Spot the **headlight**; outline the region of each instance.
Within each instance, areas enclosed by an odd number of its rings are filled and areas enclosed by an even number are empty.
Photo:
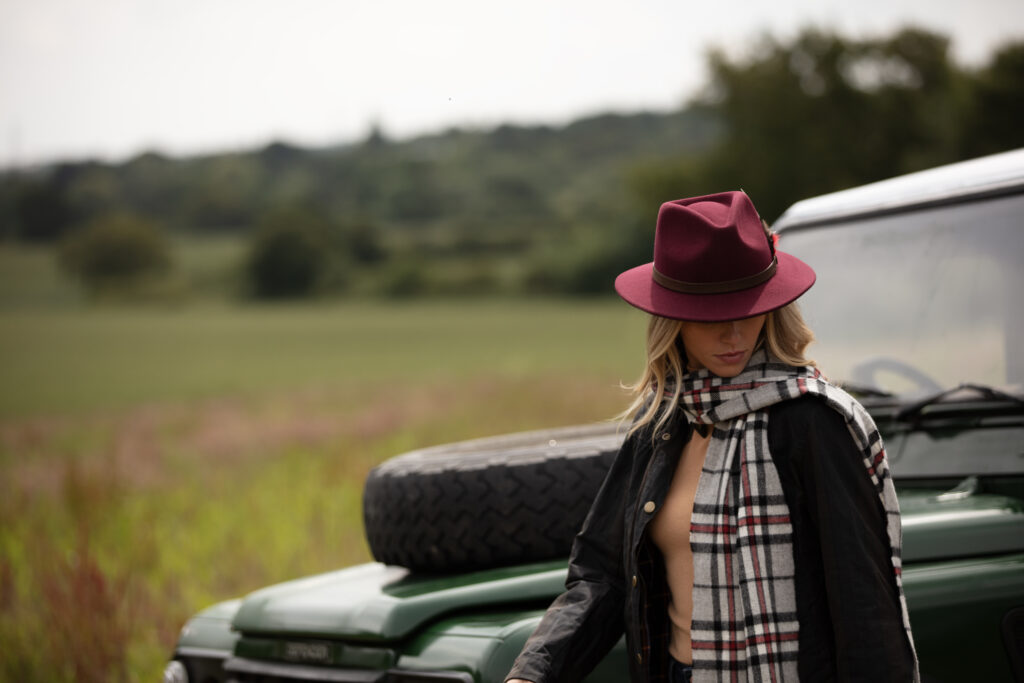
[[[165,666],[163,677],[163,683],[189,683],[189,678],[187,670],[183,663],[176,660],[172,660]]]

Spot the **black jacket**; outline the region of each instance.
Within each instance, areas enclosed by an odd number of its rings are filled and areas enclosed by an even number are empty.
[[[780,477],[792,520],[798,617],[800,622],[799,675],[805,681],[860,680],[912,681],[915,660],[903,628],[897,589],[891,568],[885,514],[842,417],[817,398],[810,396],[774,405],[769,412],[769,447]],[[667,612],[669,594],[659,551],[648,538],[647,525],[663,502],[682,451],[692,432],[684,417],[677,415],[656,435],[650,425],[631,434],[623,444],[573,545],[565,592],[554,601],[521,653],[508,677],[546,683],[581,681],[625,632],[632,680],[636,683],[666,681],[669,631]]]

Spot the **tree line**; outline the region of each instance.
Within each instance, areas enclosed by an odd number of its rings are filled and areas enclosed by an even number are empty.
[[[560,127],[503,125],[489,130],[454,129],[405,141],[392,141],[379,129],[358,143],[310,150],[279,141],[259,149],[185,158],[147,152],[119,165],[83,160],[32,170],[9,170],[0,177],[0,239],[56,245],[66,268],[91,287],[113,287],[174,267],[164,252],[167,234],[237,234],[249,241],[245,295],[265,298],[337,293],[408,295],[512,292],[603,293],[619,270],[649,258],[657,206],[669,199],[728,189],[745,188],[769,221],[798,199],[937,165],[1024,145],[1024,40],[1004,44],[978,69],[955,64],[947,36],[908,27],[884,37],[853,39],[826,30],[808,29],[787,42],[765,35],[753,52],[739,57],[717,49],[707,54],[708,82],[699,95],[673,112],[593,115]]]

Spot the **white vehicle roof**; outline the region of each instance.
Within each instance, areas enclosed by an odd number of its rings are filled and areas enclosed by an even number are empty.
[[[773,225],[773,229],[780,230],[832,222],[855,216],[890,213],[917,206],[950,203],[977,197],[1010,193],[1024,189],[1024,148],[938,167],[897,177],[796,202]]]

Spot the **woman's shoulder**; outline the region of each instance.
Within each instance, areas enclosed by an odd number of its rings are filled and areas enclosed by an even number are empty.
[[[820,394],[808,393],[792,399],[780,402],[769,408],[769,432],[784,432],[792,434],[806,433],[808,430],[846,432],[846,416],[828,398]]]
[[[806,394],[799,397],[779,403],[771,407],[768,414],[767,434],[769,450],[776,465],[783,470],[791,468],[803,480],[815,480],[820,477],[825,469],[833,470],[838,467],[848,472],[856,471],[857,467],[861,467],[862,457],[851,433],[845,416],[820,395]],[[830,463],[829,467],[823,468],[823,463]]]
[[[811,376],[803,377],[797,382],[799,395],[772,406],[780,408],[780,413],[788,413],[787,417],[801,417],[805,418],[809,415],[815,415],[819,418],[832,413],[838,414],[847,423],[856,423],[865,427],[870,431],[874,431],[874,423],[869,413],[859,401],[840,386],[831,382],[813,367],[805,368],[811,372]]]

